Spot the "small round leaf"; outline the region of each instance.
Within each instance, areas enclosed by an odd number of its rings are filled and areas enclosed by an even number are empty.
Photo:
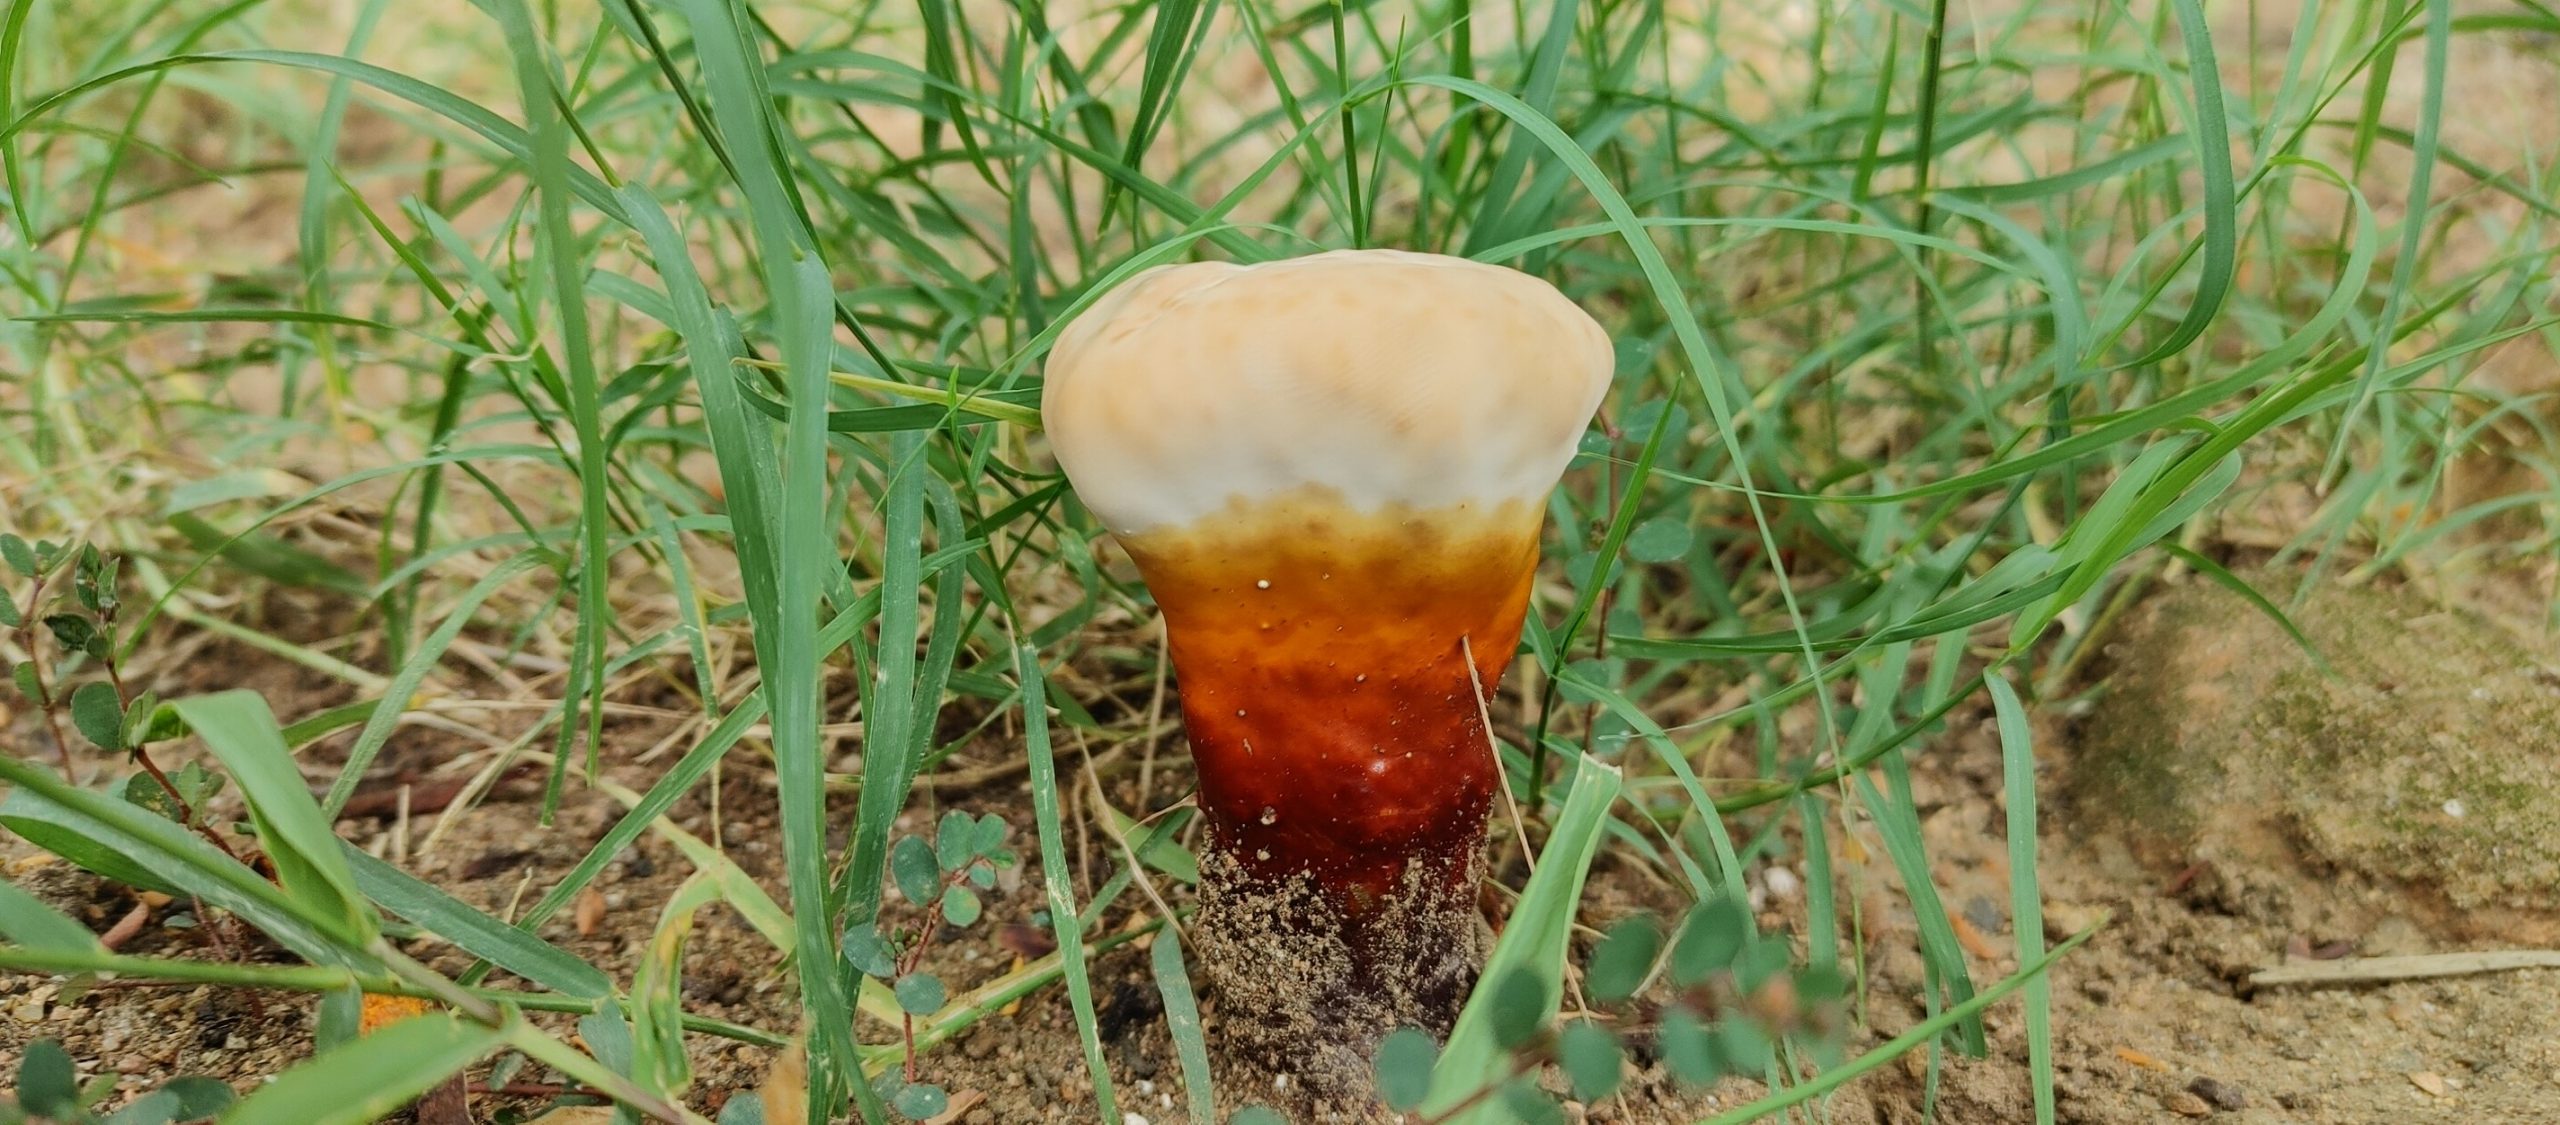
[[[969,861],[973,850],[975,821],[966,811],[954,809],[946,812],[937,828],[934,843],[935,855],[940,870],[947,873],[957,871]]]
[[[1653,564],[1666,563],[1684,557],[1694,541],[1694,529],[1680,519],[1658,518],[1642,522],[1632,529],[1625,543],[1625,553],[1638,562]]]
[[[1725,1020],[1719,1027],[1719,1037],[1727,1063],[1736,1071],[1746,1073],[1762,1071],[1770,1066],[1774,1058],[1774,1046],[1769,1035],[1755,1023],[1745,1017]]]
[[[1622,920],[1612,926],[1594,949],[1586,969],[1585,988],[1591,1000],[1604,1004],[1616,1003],[1632,997],[1641,986],[1661,949],[1664,937],[1659,923],[1650,916],[1636,915]]]
[[[894,1109],[907,1118],[920,1121],[937,1117],[947,1109],[949,1101],[947,1094],[940,1086],[927,1083],[910,1083],[902,1086],[891,1101]]]
[[[1491,1029],[1497,1044],[1506,1049],[1517,1048],[1534,1038],[1545,1020],[1549,994],[1548,984],[1534,970],[1524,967],[1513,970],[1496,983],[1491,1012]]]
[[[929,1015],[942,1008],[947,996],[947,990],[938,977],[926,972],[915,972],[900,978],[893,984],[893,992],[902,1010],[913,1015]]]
[[[36,554],[26,540],[14,534],[0,533],[0,560],[5,560],[10,567],[26,577],[34,577],[39,573],[40,567]]]
[[[842,937],[841,950],[848,963],[858,971],[873,977],[886,978],[895,973],[895,962],[890,950],[880,938],[875,925],[865,922],[847,929]]]
[[[903,896],[916,905],[929,907],[940,894],[941,886],[940,871],[933,848],[920,837],[904,835],[892,849],[891,868],[894,879]]]
[[[1793,988],[1801,1004],[1809,1007],[1843,999],[1847,995],[1849,983],[1843,973],[1835,967],[1823,966],[1811,966],[1797,972]]]
[[[74,724],[83,736],[103,750],[116,751],[125,749],[123,703],[115,688],[102,680],[81,684],[73,693],[70,704]]]
[[[1752,933],[1752,924],[1744,904],[1730,897],[1719,897],[1699,904],[1689,912],[1673,945],[1671,967],[1673,981],[1684,986],[1697,983],[1709,975],[1730,965]]]
[[[1587,1020],[1579,1020],[1565,1026],[1557,1043],[1557,1060],[1571,1082],[1574,1098],[1585,1103],[1595,1102],[1613,1093],[1621,1083],[1624,1055],[1615,1035],[1597,1023]]]
[[[716,1125],[766,1125],[767,1117],[765,1113],[761,1092],[752,1090],[738,1091],[725,1102]]]
[[[946,891],[941,903],[943,917],[950,925],[962,927],[970,925],[979,919],[982,913],[982,903],[978,896],[967,887],[953,886]]]
[[[1567,1125],[1569,1118],[1551,1096],[1531,1082],[1522,1079],[1503,1088],[1501,1099],[1504,1107],[1515,1120],[1525,1125]]]
[[[1439,1048],[1426,1033],[1410,1028],[1403,1028],[1390,1033],[1379,1045],[1374,1062],[1380,1098],[1392,1109],[1403,1112],[1417,1108],[1428,1094]]]
[[[57,1039],[40,1039],[23,1048],[16,1076],[17,1093],[20,1108],[38,1117],[73,1117],[80,1111],[79,1090],[72,1061]]]
[[[217,1115],[230,1107],[235,1099],[235,1093],[229,1085],[217,1079],[199,1076],[180,1076],[163,1086],[159,1092],[172,1095],[175,1100],[175,1109],[172,1119],[178,1121],[192,1121]]]
[[[1755,938],[1747,943],[1733,964],[1737,987],[1745,993],[1754,993],[1771,980],[1787,972],[1792,954],[1784,940]]]
[[[1697,1016],[1684,1008],[1675,1007],[1666,1011],[1658,1031],[1659,1050],[1666,1067],[1675,1079],[1687,1085],[1703,1087],[1712,1084],[1727,1072],[1722,1051],[1715,1038]]]

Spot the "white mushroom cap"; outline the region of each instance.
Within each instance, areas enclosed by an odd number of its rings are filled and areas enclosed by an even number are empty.
[[[1192,523],[1233,503],[1326,489],[1356,512],[1400,505],[1424,509],[1542,499],[1559,478],[1609,383],[1614,351],[1603,327],[1544,280],[1513,270],[1452,257],[1387,250],[1337,251],[1250,266],[1204,263],[1162,267],[1140,274],[1093,306],[1061,335],[1047,363],[1041,412],[1057,456],[1085,503],[1121,535]]]

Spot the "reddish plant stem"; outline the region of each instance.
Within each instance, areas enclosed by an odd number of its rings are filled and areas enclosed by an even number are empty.
[[[904,977],[917,971],[937,929],[930,909],[926,918],[920,927],[917,942],[898,959],[898,976]],[[911,1084],[918,1078],[917,1053],[915,1042],[914,1014],[905,1010],[901,1004],[901,1017],[904,1057],[902,1071],[905,1080]],[[970,863],[954,871],[943,874],[941,880],[945,891],[964,882],[969,872],[985,860],[981,857],[973,857]]]

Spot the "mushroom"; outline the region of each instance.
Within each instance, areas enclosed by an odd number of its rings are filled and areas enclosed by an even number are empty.
[[[1207,827],[1194,944],[1220,994],[1229,1034],[1276,1052],[1312,1078],[1365,1076],[1369,1047],[1398,1025],[1446,1033],[1480,969],[1487,930],[1475,910],[1486,822],[1498,772],[1482,706],[1518,646],[1547,502],[1608,385],[1614,351],[1602,326],[1548,283],[1514,270],[1438,255],[1369,249],[1242,266],[1207,262],[1148,270],[1104,297],[1062,334],[1047,364],[1041,412],[1057,458],[1080,498],[1128,551],[1162,611]]]

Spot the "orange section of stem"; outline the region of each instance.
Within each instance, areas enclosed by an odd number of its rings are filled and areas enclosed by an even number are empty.
[[[1485,691],[1493,690],[1517,645],[1536,559],[1540,509],[1524,502],[1427,510],[1351,511],[1328,492],[1312,490],[1231,507],[1192,525],[1122,537],[1166,615],[1175,675],[1214,844],[1254,879],[1281,882],[1307,873],[1345,919],[1357,919],[1419,874],[1428,885],[1447,886],[1468,876],[1497,778],[1465,652],[1472,650]]]

